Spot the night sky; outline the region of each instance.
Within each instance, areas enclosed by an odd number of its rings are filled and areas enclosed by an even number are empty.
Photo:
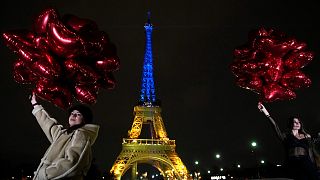
[[[153,37],[154,74],[157,97],[162,101],[162,115],[169,138],[176,140],[177,152],[189,169],[194,168],[194,161],[198,160],[201,167],[208,169],[213,166],[229,167],[239,162],[245,168],[253,164],[250,150],[250,142],[254,140],[258,143],[257,152],[258,157],[272,163],[283,163],[283,149],[270,123],[257,109],[258,95],[235,85],[234,77],[228,66],[233,60],[233,52],[234,48],[247,42],[248,32],[259,27],[275,28],[308,44],[308,49],[315,52],[315,59],[302,70],[312,79],[312,87],[297,91],[297,98],[289,101],[277,101],[265,105],[284,131],[287,119],[290,115],[299,115],[304,123],[306,130],[312,135],[316,135],[320,130],[320,113],[318,103],[320,99],[319,57],[320,51],[319,8],[315,1],[271,1],[225,0],[221,1],[207,0],[191,1],[173,0],[102,0],[70,0],[66,1],[30,0],[28,1],[3,1],[0,6],[0,33],[16,29],[30,29],[36,16],[45,8],[54,7],[63,15],[68,13],[95,21],[100,29],[107,32],[117,47],[121,63],[120,70],[114,73],[118,84],[114,90],[100,90],[96,104],[92,105],[95,122],[102,127],[93,149],[97,164],[101,170],[109,171],[121,150],[121,144],[133,122],[133,107],[138,103],[145,42],[144,25],[147,18],[147,11],[151,10],[151,21],[154,26]],[[16,83],[13,79],[12,66],[17,57],[1,40],[0,50],[1,118],[1,127],[0,172],[7,172],[25,166],[36,166],[50,144],[31,113],[32,108],[28,99],[32,87]],[[49,103],[42,101],[43,105],[51,115],[65,125],[67,118],[64,111]],[[221,160],[214,159],[216,152],[221,154]]]

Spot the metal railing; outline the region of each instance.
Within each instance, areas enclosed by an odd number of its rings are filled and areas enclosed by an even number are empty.
[[[171,140],[161,139],[163,140],[157,139],[131,139],[123,138],[123,144],[133,144],[150,145],[175,145],[175,140]]]

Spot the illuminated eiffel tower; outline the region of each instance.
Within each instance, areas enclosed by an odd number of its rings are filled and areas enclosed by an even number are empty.
[[[187,168],[186,167],[181,160],[175,150],[176,145],[174,140],[169,140],[161,115],[161,109],[159,103],[156,99],[153,75],[152,39],[152,31],[153,27],[150,21],[150,11],[148,14],[148,22],[144,25],[146,37],[145,53],[144,57],[143,74],[141,87],[140,104],[134,107],[134,119],[132,127],[128,132],[128,138],[123,138],[122,149],[120,154],[117,158],[110,171],[113,176],[113,179],[121,179],[125,172],[131,168],[131,179],[136,180],[137,178],[137,165],[142,163],[151,165],[156,168],[160,172],[164,179],[190,179]],[[139,139],[143,125],[149,125],[151,135],[151,139]]]

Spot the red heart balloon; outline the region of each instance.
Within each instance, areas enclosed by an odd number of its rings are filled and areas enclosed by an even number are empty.
[[[262,89],[263,82],[262,81],[259,77],[255,76],[247,77],[242,76],[244,77],[241,77],[237,78],[236,84],[241,87],[247,89],[254,91],[256,93],[260,94]]]
[[[119,58],[117,57],[107,57],[102,59],[101,59],[97,61],[96,60],[95,66],[98,70],[103,71],[114,71],[118,70],[120,65],[119,60]]]
[[[35,37],[33,33],[28,31],[22,30],[24,31],[14,31],[3,33],[3,37],[5,40],[5,44],[11,49],[15,52],[23,59],[29,62],[32,62],[40,56],[38,51],[34,45],[33,42]]]
[[[305,74],[298,70],[294,70],[294,71],[289,72],[283,75],[282,79],[281,80],[281,84],[286,87],[290,89],[299,89],[303,87],[309,87],[311,84],[311,80]]]
[[[66,24],[73,30],[78,32],[83,31],[97,31],[98,29],[98,28],[97,24],[93,21],[88,19],[80,18],[74,15],[70,14],[67,14],[62,17],[62,21]]]
[[[63,109],[67,109],[71,106],[72,100],[72,95],[67,87],[57,82],[49,81],[45,79],[42,79],[37,83],[36,88],[34,91],[36,94],[38,96],[45,100],[50,102],[59,107]]]
[[[263,101],[270,102],[278,100],[288,100],[296,98],[296,94],[291,90],[290,89],[286,89],[283,87],[275,83],[271,83],[263,87],[263,91],[262,91],[264,96],[263,97]]]
[[[69,77],[75,78],[75,82],[77,83],[86,84],[91,84],[97,82],[100,77],[100,76],[94,69],[87,65],[76,61],[74,59],[70,59],[66,61],[65,60],[64,64],[67,71]]]
[[[48,24],[48,23],[52,21],[56,21],[59,17],[59,15],[57,11],[55,9],[49,8],[50,9],[46,9],[38,15],[34,22],[33,27],[34,31],[39,34],[45,34],[47,32]]]
[[[54,22],[50,22],[48,25],[48,31],[47,33],[49,45],[50,49],[59,56],[62,56],[68,58],[73,58],[83,54],[83,48],[80,37],[75,33],[71,31],[63,24],[59,21],[58,20]]]
[[[284,61],[286,67],[292,70],[294,69],[298,69],[302,68],[308,64],[313,58],[314,57],[314,53],[309,51],[301,51],[299,52],[293,52],[285,59],[285,63]]]
[[[55,61],[53,57],[47,53],[43,53],[42,58],[33,63],[31,67],[32,67],[33,72],[34,72],[40,76],[38,77],[41,77],[49,79],[56,79],[60,77],[62,73],[60,65]]]
[[[18,83],[25,84],[30,84],[36,82],[38,78],[37,77],[31,70],[29,66],[23,61],[19,59],[19,60],[16,61],[13,66],[13,76],[14,80]]]
[[[96,103],[97,93],[98,93],[97,90],[96,86],[91,86],[79,84],[75,86],[75,96],[80,102],[88,104],[92,104]]]
[[[266,82],[275,82],[279,81],[282,76],[284,70],[283,63],[282,59],[280,58],[265,58],[263,61],[263,63],[265,67],[267,70],[264,77],[265,77]]]
[[[99,87],[106,89],[114,89],[116,82],[114,77],[112,73],[108,72],[104,72],[104,73],[103,77],[98,80],[98,83]]]
[[[288,100],[296,97],[296,94],[292,90],[298,89],[304,87],[308,87],[311,85],[311,81],[300,69],[302,68],[310,62],[314,56],[312,52],[306,51],[306,44],[298,41],[294,38],[288,37],[282,32],[271,29],[261,28],[255,31],[254,31],[249,34],[249,42],[242,46],[234,50],[234,57],[235,61],[231,63],[229,67],[234,75],[236,76],[236,82],[238,86],[251,90],[257,93],[261,93],[261,98],[263,101],[270,102],[278,100]]]
[[[109,89],[114,88],[115,84],[115,80],[111,73],[119,68],[119,59],[117,55],[116,48],[114,44],[110,42],[108,35],[104,31],[99,31],[97,25],[94,21],[77,17],[73,15],[66,15],[61,19],[58,13],[55,9],[50,8],[43,11],[36,18],[33,25],[33,31],[23,30],[6,32],[2,34],[6,45],[21,57],[18,61],[14,63],[13,72],[13,77],[17,83],[27,84],[36,83],[36,87],[35,91],[39,97],[51,102],[57,106],[65,109],[71,105],[72,100],[72,96],[79,101],[93,104],[96,100],[99,88],[102,87]]]

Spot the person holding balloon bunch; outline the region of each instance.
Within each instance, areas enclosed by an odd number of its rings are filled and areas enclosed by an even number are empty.
[[[51,144],[44,155],[36,171],[33,179],[36,180],[59,179],[82,180],[90,169],[92,158],[92,154],[91,147],[94,143],[98,135],[99,127],[98,125],[92,124],[93,117],[91,109],[87,106],[82,104],[78,104],[74,105],[68,109],[68,118],[69,126],[65,128],[55,119],[51,117],[43,107],[43,106],[38,103],[35,93],[31,98],[31,103],[33,107],[32,113],[36,119]]]
[[[31,30],[22,29],[16,30],[12,30],[2,33],[5,45],[9,47],[14,53],[18,55],[18,59],[13,64],[13,78],[17,83],[30,85],[34,86],[31,102],[33,108],[32,112],[51,144],[41,160],[33,179],[35,180],[62,179],[83,180],[90,167],[92,158],[91,147],[94,143],[98,135],[99,126],[92,123],[93,117],[91,109],[83,104],[95,104],[97,100],[97,95],[100,89],[112,90],[115,86],[115,80],[113,72],[118,70],[120,64],[115,45],[110,39],[107,33],[99,29],[97,24],[92,20],[69,14],[61,16],[55,8],[46,8],[35,19]],[[37,100],[37,96],[44,100],[50,102],[57,107],[67,111],[69,126],[64,128],[56,119],[52,118]],[[80,104],[71,106],[75,98]]]
[[[296,98],[295,90],[311,86],[311,79],[301,69],[309,64],[314,57],[314,53],[308,50],[306,43],[296,40],[295,38],[273,28],[264,28],[262,27],[249,33],[249,38],[247,43],[239,47],[234,50],[234,61],[230,66],[232,72],[236,78],[236,84],[241,87],[252,91],[260,96],[258,105],[258,109],[268,118],[285,148],[287,173],[289,177],[298,180],[320,180],[319,171],[317,165],[318,158],[317,153],[314,149],[315,142],[320,140],[311,137],[304,129],[300,118],[296,117],[289,118],[288,123],[287,132],[282,132],[275,121],[270,115],[268,111],[261,102],[273,102],[279,100],[290,100]]]
[[[312,139],[312,137],[307,133],[303,127],[303,124],[300,118],[294,116],[289,118],[287,126],[287,132],[282,132],[278,126],[276,122],[270,115],[268,111],[260,101],[258,104],[258,108],[269,120],[277,134],[277,135],[282,142],[285,148],[286,158],[287,172],[290,178],[297,180],[320,180],[320,176],[316,161],[317,155],[316,151],[314,151],[314,141],[318,139]]]

